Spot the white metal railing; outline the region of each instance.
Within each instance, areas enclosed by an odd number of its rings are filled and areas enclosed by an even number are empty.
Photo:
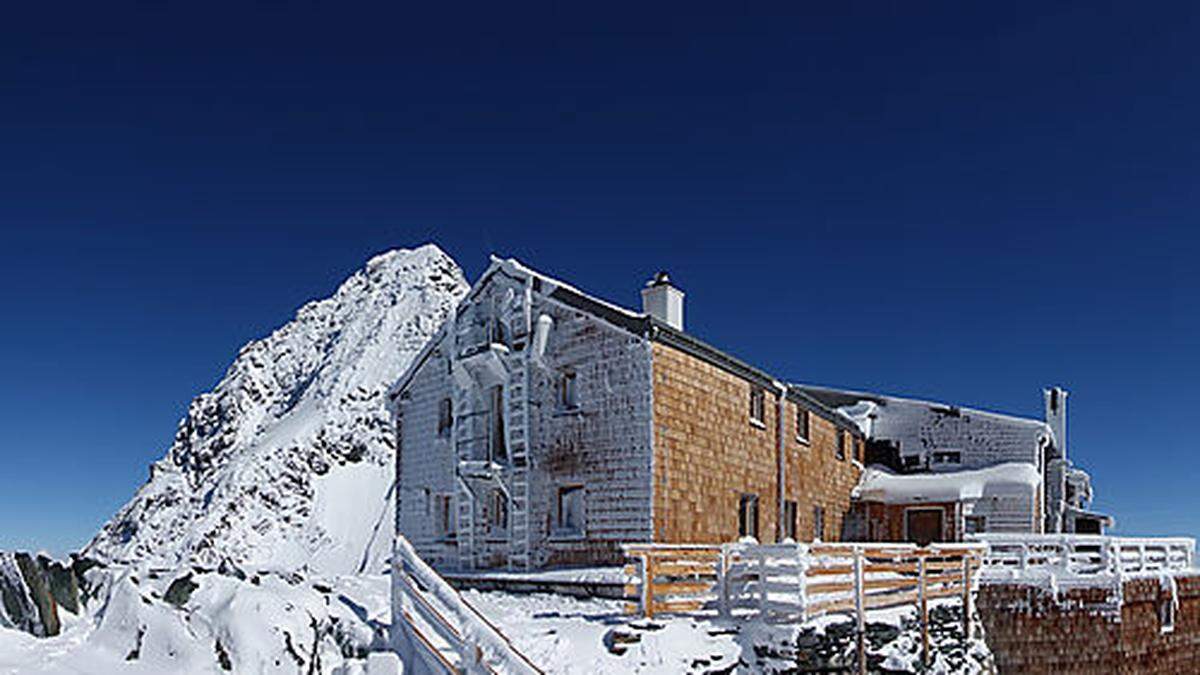
[[[406,665],[405,673],[501,673],[519,675],[541,675],[542,671],[517,649],[497,628],[419,557],[409,542],[401,535],[396,536],[392,572],[393,600],[393,645]]]
[[[1143,538],[1065,534],[981,534],[971,538],[988,546],[983,561],[983,574],[988,579],[1018,579],[1022,577],[1051,575],[1062,580],[1145,574],[1149,575],[1190,570],[1194,568],[1195,540],[1187,537]]]

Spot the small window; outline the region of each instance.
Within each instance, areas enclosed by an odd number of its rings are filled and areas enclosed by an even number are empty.
[[[577,377],[575,372],[564,372],[560,378],[559,389],[559,401],[560,407],[566,410],[573,410],[578,407],[577,388]]]
[[[436,535],[443,536],[453,533],[456,529],[452,516],[452,495],[442,494],[435,498],[435,521]]]
[[[508,345],[508,341],[507,328],[503,320],[493,315],[489,320],[488,325],[488,335],[490,343],[495,344]]]
[[[765,424],[765,391],[761,388],[755,387],[750,390],[749,412],[751,421],[760,424]]]
[[[814,541],[823,541],[825,538],[825,516],[823,507],[819,506],[814,506],[813,513],[813,523],[814,521],[813,538]]]
[[[503,492],[499,490],[492,491],[491,507],[489,517],[489,524],[496,529],[506,529],[508,525],[508,502]]]
[[[449,398],[444,398],[439,402],[438,425],[438,435],[443,437],[448,436],[453,424],[452,400]]]
[[[860,464],[865,463],[864,450],[864,445],[862,439],[854,438],[854,454],[855,458]]]
[[[986,516],[980,515],[970,515],[965,517],[964,524],[965,534],[977,534],[986,532]]]
[[[796,418],[796,435],[797,439],[803,442],[808,442],[810,437],[809,420],[809,410],[798,407]]]
[[[1169,633],[1173,632],[1175,628],[1176,608],[1176,598],[1175,593],[1171,592],[1160,597],[1158,605],[1158,614],[1160,626],[1160,633]]]
[[[961,451],[951,450],[945,450],[941,451],[934,451],[932,454],[932,462],[935,464],[961,464],[962,459],[962,455]]]
[[[556,533],[564,535],[582,535],[585,531],[585,491],[582,485],[559,487],[558,494],[556,516]]]
[[[796,540],[797,518],[797,501],[785,500],[784,505],[784,511],[783,515],[784,519],[783,535],[785,539]]]
[[[742,494],[739,501],[738,524],[738,530],[739,538],[744,537],[752,537],[757,539],[759,534],[758,525],[758,495],[754,494]]]
[[[497,385],[491,389],[490,400],[491,398],[490,416],[489,445],[490,457],[491,461],[502,461],[507,459],[507,451],[505,435],[503,385]]]
[[[846,432],[839,430],[837,434],[837,445],[836,454],[838,460],[846,460]]]

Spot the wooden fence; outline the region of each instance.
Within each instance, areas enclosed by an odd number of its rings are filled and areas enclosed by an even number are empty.
[[[956,596],[962,598],[964,635],[971,635],[971,589],[985,551],[984,544],[934,544],[923,548],[912,544],[821,543],[807,544],[764,544],[736,543],[717,546],[650,544],[627,545],[624,550],[633,563],[625,568],[632,582],[627,585],[628,611],[650,618],[656,614],[709,612],[724,618],[755,619],[768,622],[801,622],[824,614],[849,613],[857,620],[860,662],[865,664],[865,615],[868,610],[910,605],[918,609],[922,633],[923,655],[928,656],[928,601]]]

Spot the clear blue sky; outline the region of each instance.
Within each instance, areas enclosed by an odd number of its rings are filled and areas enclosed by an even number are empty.
[[[268,332],[382,250],[435,240],[474,276],[492,252],[513,255],[611,300],[636,306],[638,285],[656,268],[667,268],[688,293],[688,326],[698,336],[789,379],[928,397],[1032,416],[1041,415],[1041,387],[1059,383],[1071,389],[1071,453],[1093,473],[1099,507],[1115,513],[1124,532],[1200,532],[1197,451],[1200,204],[1200,6],[1193,4],[829,3],[819,15],[807,3],[653,7],[574,3],[455,5],[445,14],[386,13],[347,4],[254,10],[194,3],[134,10],[103,3],[6,10],[0,52],[0,549],[31,547],[63,552],[79,545],[135,491],[169,443],[190,398],[215,384],[242,344]]]

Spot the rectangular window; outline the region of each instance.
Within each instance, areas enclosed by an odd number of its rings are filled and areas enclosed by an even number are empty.
[[[976,534],[986,532],[986,516],[980,515],[970,515],[965,517],[964,524],[965,534]]]
[[[783,537],[787,539],[796,540],[797,516],[797,502],[789,500],[785,500],[784,505],[784,518]]]
[[[507,452],[505,434],[503,385],[497,385],[491,389],[490,399],[490,411],[489,448],[491,461],[507,461]]]
[[[854,438],[854,454],[855,458],[860,464],[865,463],[864,450],[864,445],[862,439]]]
[[[489,523],[493,529],[507,529],[508,525],[508,504],[507,499],[503,492],[497,489],[492,492],[489,517]]]
[[[564,372],[560,378],[559,393],[559,403],[561,408],[565,410],[573,410],[578,407],[577,390],[577,377],[575,372]]]
[[[444,398],[439,402],[437,435],[443,437],[450,435],[449,434],[453,424],[452,401],[450,398]]]
[[[564,535],[583,535],[585,531],[585,491],[582,485],[560,487],[558,491],[555,534]]]
[[[838,460],[846,460],[846,432],[838,429],[837,436],[837,443],[836,456]]]
[[[441,494],[435,498],[435,521],[436,535],[443,536],[453,533],[456,529],[452,515],[452,495]]]
[[[798,407],[796,418],[796,438],[803,442],[808,442],[810,437],[809,422],[809,410]]]
[[[825,520],[823,507],[819,506],[814,506],[813,513],[813,523],[814,521],[813,537],[814,541],[824,541],[825,537]]]
[[[753,387],[750,392],[749,411],[751,421],[760,425],[765,424],[765,391],[759,387]]]
[[[758,538],[758,495],[754,494],[742,494],[739,501],[738,524],[738,530],[739,538],[744,537],[749,537]]]

